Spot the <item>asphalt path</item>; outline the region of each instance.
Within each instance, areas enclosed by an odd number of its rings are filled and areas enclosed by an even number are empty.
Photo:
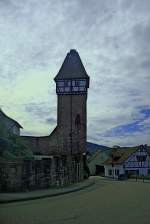
[[[13,203],[0,205],[0,224],[135,224],[150,224],[150,208],[149,204],[150,194],[150,183],[121,181],[114,181],[102,179],[97,177],[95,180],[95,185],[92,186],[81,191],[68,194],[51,198],[47,198],[22,202]]]

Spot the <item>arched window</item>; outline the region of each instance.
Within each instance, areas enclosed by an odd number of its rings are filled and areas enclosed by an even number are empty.
[[[81,114],[77,114],[75,120],[75,125],[78,126],[81,124],[80,115]]]

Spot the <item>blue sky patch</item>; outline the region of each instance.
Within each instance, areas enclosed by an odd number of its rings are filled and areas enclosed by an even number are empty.
[[[141,121],[142,122],[150,117],[150,108],[142,108],[144,109],[140,109],[140,113],[144,114],[144,117],[139,119],[138,121],[137,119],[137,121],[122,125],[117,126],[105,132],[103,136],[106,137],[124,136],[125,136],[129,134],[132,134],[133,133],[142,131],[141,127],[143,127],[143,125],[141,125]]]
[[[135,122],[123,125],[118,126],[106,132],[105,132],[104,136],[107,137],[123,136],[129,134],[131,134],[135,132],[140,131],[140,123],[137,121]]]
[[[145,115],[144,117],[145,119],[150,117],[150,108],[143,108],[145,109],[142,109],[139,111]]]

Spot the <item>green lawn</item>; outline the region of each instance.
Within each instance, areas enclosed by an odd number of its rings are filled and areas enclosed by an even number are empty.
[[[49,224],[94,224],[150,224],[150,208],[149,204],[150,194],[150,183],[134,182],[124,181],[120,182],[118,181],[104,180],[97,178],[95,185],[85,190],[78,192],[53,198],[49,198],[40,200],[17,203],[2,205],[0,205],[0,223],[4,224]]]

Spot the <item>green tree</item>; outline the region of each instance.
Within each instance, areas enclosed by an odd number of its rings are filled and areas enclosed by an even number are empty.
[[[0,120],[0,157],[2,157],[7,160],[10,159],[15,159],[20,158],[31,159],[33,158],[33,154],[31,150],[22,143],[20,136],[17,136],[13,134],[8,133],[6,127],[5,129],[5,125]]]

